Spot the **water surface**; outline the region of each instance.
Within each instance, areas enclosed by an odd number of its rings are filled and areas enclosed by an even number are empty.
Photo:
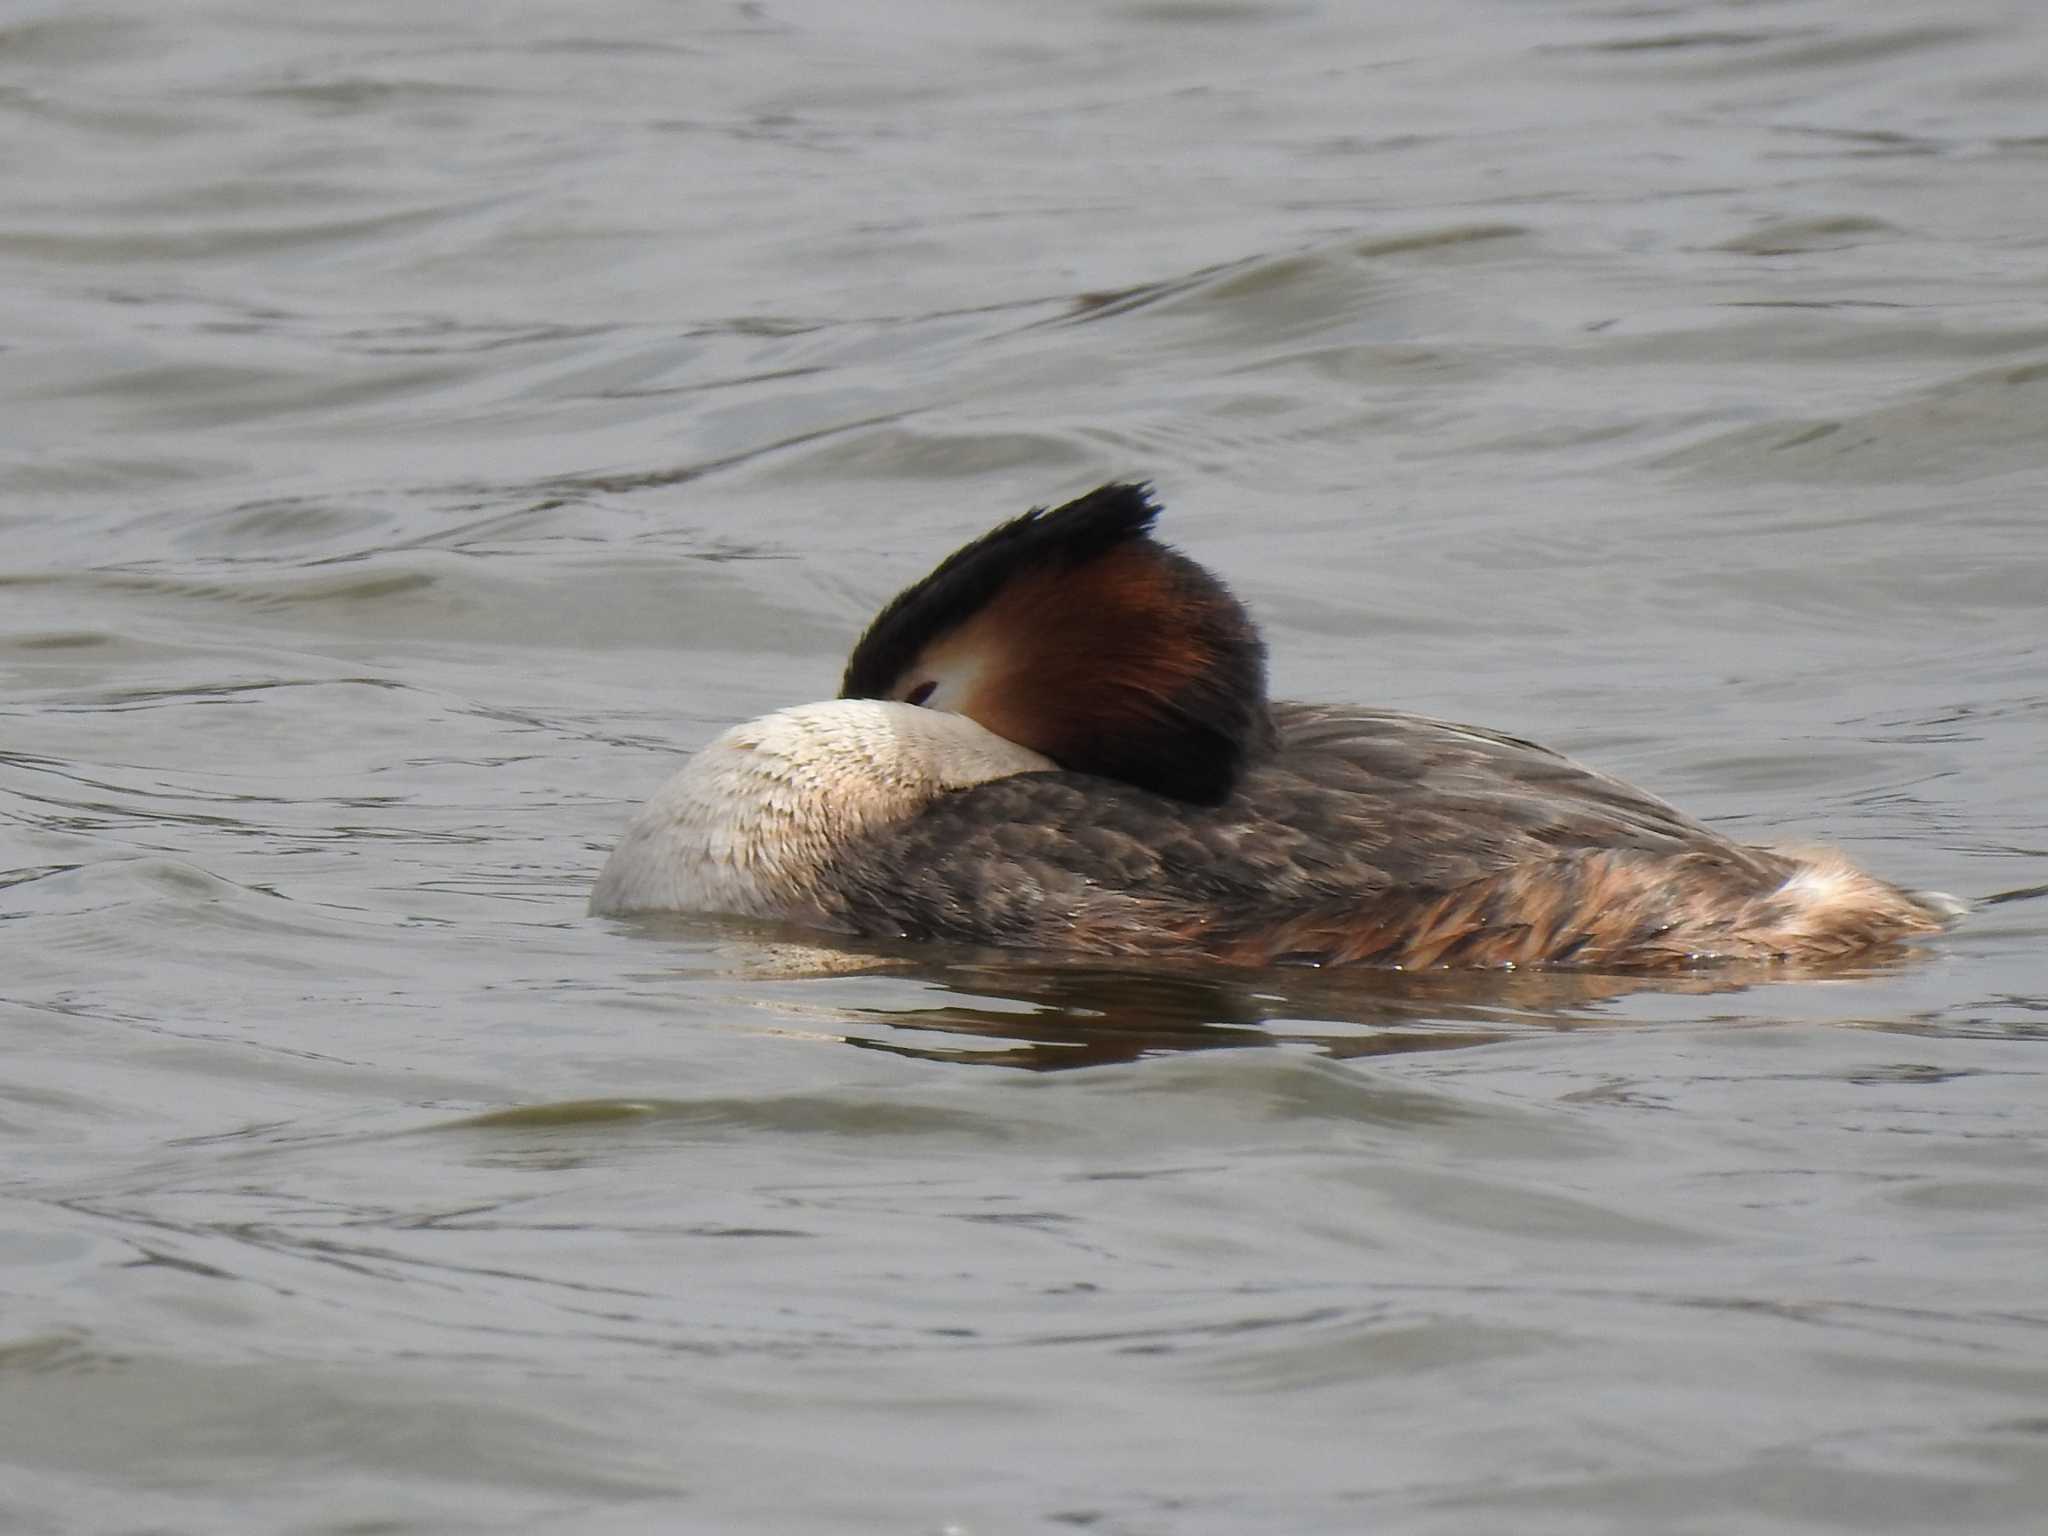
[[[175,6],[23,4],[0,36],[0,1031],[0,1524],[10,1531],[1803,1532],[2035,1531],[2048,1496],[2047,1057],[2046,641],[2048,18],[2023,3],[976,4],[260,8],[197,0]],[[1834,843],[1899,881],[1997,901],[1937,946],[1810,980],[1144,973],[979,952],[824,949],[739,924],[590,921],[582,901],[625,816],[687,752],[733,720],[829,693],[858,626],[896,588],[995,519],[1127,475],[1156,483],[1171,539],[1227,575],[1267,626],[1279,694],[1395,705],[1518,731],[1587,757],[1755,840]]]

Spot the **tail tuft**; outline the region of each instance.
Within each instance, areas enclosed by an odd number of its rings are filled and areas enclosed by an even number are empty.
[[[1945,892],[1930,890],[1918,890],[1905,893],[1908,899],[1929,912],[1946,928],[1954,926],[1973,909],[1970,902]]]
[[[1942,892],[1909,892],[1863,872],[1833,850],[1793,855],[1803,862],[1768,899],[1767,915],[1758,924],[1759,934],[1786,958],[1820,959],[1935,934],[1951,928],[1968,905]]]

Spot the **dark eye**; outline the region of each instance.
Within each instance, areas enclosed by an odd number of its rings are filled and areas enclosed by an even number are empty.
[[[905,698],[905,702],[914,706],[922,706],[929,700],[936,688],[936,681],[925,681],[916,686]]]

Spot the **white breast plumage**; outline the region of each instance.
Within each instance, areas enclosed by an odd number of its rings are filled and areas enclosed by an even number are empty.
[[[816,878],[842,848],[864,833],[913,815],[940,794],[1015,774],[1052,769],[1052,760],[994,734],[965,716],[877,700],[833,700],[780,710],[729,729],[695,755],[634,818],[598,879],[590,904],[596,914],[665,910],[771,917],[800,916]]]

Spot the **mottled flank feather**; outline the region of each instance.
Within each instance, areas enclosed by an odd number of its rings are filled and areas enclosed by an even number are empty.
[[[835,863],[824,910],[853,931],[1120,955],[1202,954],[1239,965],[1547,966],[1661,971],[1723,961],[1823,960],[1940,931],[1949,914],[1827,855],[1809,859],[1731,843],[1658,799],[1515,738],[1403,714],[1276,705],[1281,744],[1224,805],[1204,808],[1070,772],[1015,775],[941,798],[915,820],[882,830]]]
[[[1689,851],[1669,860],[1640,854],[1590,854],[1515,867],[1442,893],[1394,892],[1361,913],[1354,903],[1239,930],[1213,949],[1219,958],[1244,965],[1308,960],[1318,964],[1373,964],[1403,967],[1572,965],[1607,970],[1669,970],[1721,962],[1822,962],[1943,929],[1944,914],[1834,858],[1826,866],[1800,865],[1778,886],[1758,890],[1737,867],[1708,851]],[[1834,888],[1827,896],[1816,895],[1815,882]]]

